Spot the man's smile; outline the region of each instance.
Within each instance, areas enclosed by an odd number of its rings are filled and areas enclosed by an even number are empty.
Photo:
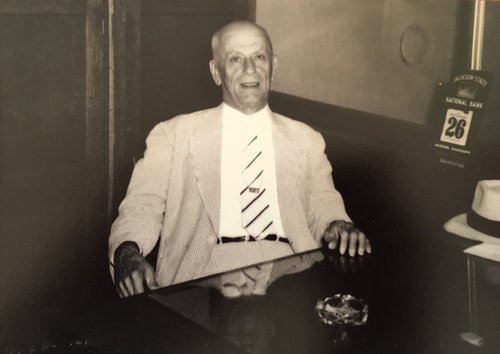
[[[260,84],[259,82],[244,82],[246,83],[241,83],[240,86],[246,89],[249,88],[258,88]]]

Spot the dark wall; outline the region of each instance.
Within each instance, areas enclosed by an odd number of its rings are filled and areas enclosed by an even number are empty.
[[[0,21],[0,65],[1,69],[0,92],[1,145],[0,224],[0,274],[2,293],[1,306],[12,306],[12,298],[21,306],[30,299],[40,298],[49,283],[55,285],[54,273],[69,265],[63,254],[70,252],[71,239],[68,230],[75,230],[78,235],[82,233],[79,223],[85,201],[85,159],[85,17],[38,15],[32,16],[3,14]]]
[[[36,328],[45,314],[59,314],[53,309],[77,306],[86,295],[92,292],[91,286],[81,288],[81,284],[91,285],[95,278],[93,257],[98,255],[88,246],[105,245],[98,238],[106,222],[106,165],[102,163],[106,158],[107,142],[103,116],[106,111],[106,93],[105,48],[101,26],[104,1],[74,1],[7,1],[0,3],[0,287],[0,323],[4,326],[22,326],[26,328]],[[0,348],[6,332],[3,327],[0,331]]]

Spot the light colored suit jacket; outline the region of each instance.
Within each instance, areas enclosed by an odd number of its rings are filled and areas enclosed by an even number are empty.
[[[158,124],[150,133],[146,141],[147,147],[143,158],[135,166],[126,196],[119,208],[119,214],[112,227],[109,242],[109,257],[111,266],[115,249],[124,241],[132,241],[138,244],[143,255],[148,254],[160,238],[156,272],[157,280],[162,287],[177,282],[176,275],[184,255],[190,247],[195,247],[198,255],[196,263],[192,265],[192,279],[202,273],[217,242],[220,218],[220,171],[222,124],[222,105],[214,108],[179,116]],[[275,152],[278,201],[284,231],[294,252],[298,253],[319,247],[322,235],[332,220],[349,220],[341,195],[334,187],[331,166],[324,152],[325,144],[320,134],[301,122],[272,113],[272,134]],[[196,246],[192,241],[195,237],[204,241]]]

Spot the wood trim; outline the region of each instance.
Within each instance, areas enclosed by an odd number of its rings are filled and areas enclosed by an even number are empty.
[[[254,22],[256,22],[256,9],[257,5],[256,4],[256,0],[248,0],[248,20]]]
[[[145,15],[211,15],[228,16],[233,20],[244,20],[255,21],[255,0],[223,0],[211,1],[189,0],[143,0],[141,4],[141,13]]]
[[[471,53],[474,10],[474,1],[459,1],[456,7],[456,14],[457,24],[454,43],[453,54],[453,65],[452,72],[469,68],[471,60]]]
[[[114,0],[114,12],[112,16],[112,26],[113,30],[112,37],[114,62],[113,89],[114,93],[113,102],[114,110],[113,114],[114,118],[110,128],[110,137],[114,144],[111,148],[113,149],[113,164],[111,173],[113,178],[110,184],[110,196],[111,200],[110,209],[111,219],[115,216],[120,202],[125,194],[128,183],[128,179],[134,166],[133,153],[139,150],[138,146],[144,142],[139,140],[137,132],[141,131],[141,69],[140,60],[141,38],[141,3],[136,0]]]
[[[251,21],[255,22],[255,14],[254,10],[252,13],[252,5],[254,6],[256,1],[252,0],[234,0],[233,9],[234,7],[233,14],[233,19],[236,20],[244,20]]]
[[[71,15],[85,15],[87,10],[87,5],[85,0],[2,0],[0,3],[0,14],[4,15],[5,14],[48,14]]]
[[[202,14],[206,15],[215,14],[213,15],[227,14],[229,9],[233,7],[234,0],[201,1],[197,0],[144,0],[140,3],[142,7],[141,12],[148,15],[158,15],[187,14],[191,15],[196,14]]]
[[[108,143],[108,128],[107,124],[108,110],[108,93],[107,22],[107,13],[106,0],[87,0],[86,32],[86,170],[87,186],[86,220],[89,234],[94,230],[101,230],[107,218],[107,175],[108,161],[107,157]]]
[[[432,129],[429,127],[385,117],[369,113],[318,102],[278,92],[270,92],[270,104],[273,110],[304,122],[326,135],[332,136],[341,135],[364,143],[397,149],[401,148],[405,150],[420,150],[429,146],[432,140]]]

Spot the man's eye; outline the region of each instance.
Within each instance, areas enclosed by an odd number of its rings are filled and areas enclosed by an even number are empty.
[[[236,57],[231,57],[230,60],[231,63],[240,63],[241,61],[241,57],[240,57],[234,56]]]
[[[266,60],[266,55],[262,54],[258,54],[260,55],[256,55],[256,59],[260,61],[262,61]]]

